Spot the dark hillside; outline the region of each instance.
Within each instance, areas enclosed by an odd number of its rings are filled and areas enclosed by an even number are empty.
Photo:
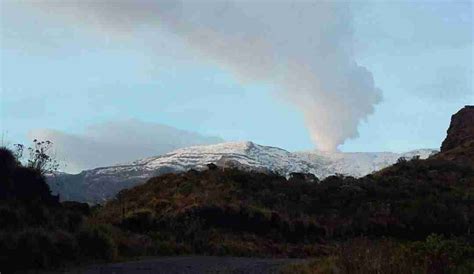
[[[283,239],[290,242],[319,241],[363,235],[378,236],[384,235],[408,239],[422,239],[432,233],[464,235],[473,227],[472,223],[474,188],[474,172],[472,168],[440,160],[410,160],[402,161],[380,174],[359,179],[349,177],[335,176],[329,177],[318,184],[270,175],[243,172],[236,170],[212,170],[179,174],[171,174],[154,178],[143,185],[122,192],[101,211],[99,216],[105,220],[137,232],[144,232],[163,229],[178,232],[182,220],[194,221],[201,229],[221,229],[227,233],[252,233],[274,240]],[[147,223],[139,223],[145,219]]]
[[[50,190],[41,171],[37,169],[23,166],[9,149],[0,148],[0,272],[5,273],[17,270],[52,268],[82,261],[85,254],[80,248],[88,245],[78,237],[88,229],[83,225],[85,217],[90,213],[89,205],[73,202],[58,203],[59,197],[52,195]]]
[[[292,273],[470,273],[474,267],[474,168],[470,154],[472,141],[469,134],[463,136],[457,144],[426,160],[415,159],[400,159],[395,165],[360,179],[338,175],[331,176],[321,181],[309,174],[292,174],[289,179],[270,173],[261,173],[219,168],[210,164],[208,170],[164,175],[152,178],[142,185],[122,191],[112,200],[101,206],[91,209],[85,204],[70,202],[59,203],[56,197],[52,196],[41,174],[36,170],[22,166],[7,149],[0,150],[0,267],[0,271],[8,270],[48,268],[81,262],[110,261],[146,255],[170,255],[185,254],[317,258],[314,264],[287,270]],[[456,126],[451,126],[446,139],[456,140]],[[465,115],[454,115],[454,125],[457,118]],[[460,128],[470,127],[470,121]]]
[[[445,157],[445,151],[426,160],[415,159],[401,159],[394,165],[374,174],[359,179],[341,176],[331,176],[318,183],[316,178],[297,173],[288,179],[277,175],[216,168],[201,172],[192,171],[180,174],[170,174],[153,178],[144,184],[121,192],[93,218],[94,222],[112,224],[128,235],[140,238],[146,248],[140,252],[171,253],[229,254],[251,256],[291,256],[302,257],[332,254],[338,258],[367,255],[356,255],[349,252],[362,252],[355,246],[364,245],[378,253],[377,248],[387,245],[391,253],[385,256],[397,256],[394,260],[404,260],[411,256],[421,256],[411,265],[431,274],[427,269],[432,266],[438,269],[448,269],[473,255],[474,201],[474,165],[465,160],[471,142],[463,138],[461,144],[448,150],[450,157]],[[122,252],[131,252],[130,242],[122,238],[118,245]],[[442,245],[440,253],[432,254],[427,245]],[[426,258],[436,258],[441,259],[441,266],[436,266]],[[377,243],[387,238],[391,239],[389,243]],[[456,130],[450,130],[448,136],[456,134]],[[453,245],[455,250],[444,249]],[[361,237],[375,242],[364,240],[358,241]]]

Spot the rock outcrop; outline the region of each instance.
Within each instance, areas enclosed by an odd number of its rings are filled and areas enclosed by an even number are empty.
[[[447,137],[443,142],[441,148],[441,153],[455,148],[460,147],[471,144],[474,139],[474,106],[466,106],[460,110],[452,116],[450,125],[447,131]]]
[[[438,158],[460,162],[474,166],[474,106],[466,106],[452,116],[450,125],[447,132],[447,137],[443,142],[441,148],[441,152],[434,157]]]

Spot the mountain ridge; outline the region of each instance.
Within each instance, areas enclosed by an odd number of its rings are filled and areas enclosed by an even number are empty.
[[[333,174],[343,174],[356,177],[360,177],[395,163],[399,157],[410,158],[418,154],[422,158],[426,158],[436,151],[429,149],[416,150],[404,153],[382,152],[364,152],[356,153],[308,151],[292,152],[277,147],[260,145],[250,141],[242,141],[240,142],[230,142],[208,145],[203,145],[181,148],[159,156],[145,158],[126,163],[105,167],[100,167],[83,171],[78,174],[58,174],[48,179],[52,191],[59,194],[63,200],[75,200],[95,203],[102,202],[112,197],[121,190],[143,183],[148,179],[162,174],[184,172],[192,169],[201,170],[206,169],[208,163],[214,163],[222,168],[231,167],[249,171],[254,171],[266,173],[276,173],[287,176],[292,172],[311,173],[322,179]]]

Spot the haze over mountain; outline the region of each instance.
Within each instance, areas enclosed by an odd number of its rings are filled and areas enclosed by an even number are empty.
[[[197,133],[179,129],[171,126],[161,124],[145,122],[134,119],[120,121],[99,123],[88,127],[83,134],[72,134],[58,130],[46,129],[34,129],[29,132],[30,139],[49,140],[54,143],[54,153],[56,158],[62,163],[61,170],[70,173],[77,173],[83,170],[99,167],[113,165],[119,163],[129,162],[137,159],[159,155],[181,148],[196,145],[200,145],[213,144],[223,142],[222,138],[211,136],[205,136]]]
[[[388,166],[396,162],[400,157],[411,158],[417,155],[424,159],[433,154],[436,150],[428,149],[417,150],[404,153],[378,152],[370,153],[352,153],[309,151],[292,153],[280,148],[259,145],[252,142],[230,142],[211,145],[195,146],[176,150],[159,156],[138,160],[131,163],[86,170],[76,175],[66,174],[60,174],[50,178],[49,182],[53,191],[59,193],[62,199],[95,202],[102,202],[112,197],[119,191],[145,182],[149,178],[167,173],[176,173],[195,169],[199,170],[206,169],[207,164],[214,163],[222,167],[232,167],[244,170],[263,172],[275,172],[286,176],[293,172],[311,173],[322,179],[330,175],[343,174],[358,177],[365,175]]]

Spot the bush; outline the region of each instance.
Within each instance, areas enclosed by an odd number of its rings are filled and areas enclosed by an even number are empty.
[[[178,247],[176,242],[168,241],[154,241],[152,246],[149,252],[153,255],[169,256],[176,255],[179,251],[178,252]]]
[[[147,235],[127,233],[123,235],[117,239],[117,243],[118,249],[120,256],[130,257],[147,255],[147,253],[152,247],[152,242],[151,238]]]
[[[47,204],[58,204],[58,197],[52,195],[49,186],[48,186],[44,177],[40,172],[34,169],[25,167],[17,167],[14,171],[12,178],[14,183],[13,187],[15,198],[26,201],[35,200],[40,200]]]
[[[389,274],[408,273],[423,273],[418,265],[414,264],[401,254],[399,246],[397,243],[388,240],[372,241],[366,238],[357,238],[346,243],[339,247],[336,253],[337,258],[335,262],[337,267],[344,273],[365,274],[374,273],[385,273]]]
[[[112,260],[116,258],[117,254],[117,248],[115,243],[112,237],[112,232],[109,226],[103,225],[89,225],[79,232],[77,236],[77,240],[79,247],[81,255],[84,257],[92,259],[108,260]]]
[[[291,264],[283,268],[281,272],[283,274],[332,274],[341,273],[340,269],[336,266],[336,258],[332,257],[326,257],[322,258],[315,259],[307,263],[301,264]]]
[[[121,226],[131,231],[138,232],[145,232],[151,230],[155,225],[154,215],[152,211],[148,210],[141,210],[130,214],[125,217],[121,224]]]
[[[283,273],[325,273],[358,274],[385,273],[389,274],[408,273],[471,273],[474,269],[474,253],[473,247],[460,239],[447,239],[441,236],[433,234],[428,237],[425,241],[402,243],[386,239],[378,240],[372,240],[365,238],[357,238],[346,242],[337,247],[335,251],[328,257],[319,258],[309,263],[292,265],[284,269]]]
[[[9,230],[17,228],[22,224],[21,215],[19,211],[19,210],[9,206],[3,206],[1,207],[0,208],[0,226],[2,230]]]
[[[151,239],[151,245],[148,251],[149,255],[175,255],[179,253],[179,248],[175,238],[169,233],[165,233],[156,231],[154,232],[149,233],[149,235]]]
[[[41,269],[52,268],[63,265],[67,262],[75,261],[77,256],[77,246],[74,237],[69,233],[62,231],[50,231],[40,228],[33,228],[17,232],[0,233],[0,271],[7,271],[33,269]]]
[[[427,237],[425,241],[420,241],[407,244],[403,246],[403,250],[405,257],[416,257],[419,265],[425,269],[429,273],[444,273],[453,272],[457,273],[456,270],[465,266],[470,260],[474,259],[474,247],[470,245],[461,239],[447,239],[440,235],[432,234]]]
[[[13,254],[19,267],[27,269],[36,269],[52,267],[58,262],[57,257],[58,253],[54,243],[53,237],[44,230],[42,229],[29,229],[20,233],[16,241],[16,246]]]
[[[77,242],[74,236],[74,235],[64,231],[57,231],[53,234],[54,236],[54,243],[58,252],[58,255],[57,260],[60,261],[76,261],[77,259],[78,251],[78,247]]]
[[[193,190],[195,186],[194,182],[185,182],[178,186],[178,192],[184,195],[188,195],[193,192]]]

